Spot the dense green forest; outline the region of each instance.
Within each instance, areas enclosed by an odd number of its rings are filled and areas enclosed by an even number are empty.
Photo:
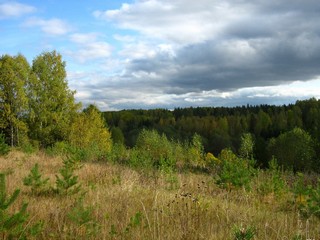
[[[150,110],[127,110],[102,113],[107,123],[111,130],[112,136],[115,142],[124,143],[129,147],[133,147],[139,134],[142,129],[154,129],[161,133],[165,134],[168,138],[181,142],[190,141],[195,133],[200,135],[206,152],[211,152],[217,157],[223,148],[231,148],[234,152],[238,151],[241,141],[241,136],[245,133],[251,133],[254,139],[254,158],[258,161],[258,165],[265,168],[272,156],[276,156],[279,162],[287,166],[291,166],[297,170],[307,170],[319,168],[320,114],[320,101],[313,98],[308,100],[298,101],[294,104],[280,106],[258,105],[260,106],[217,107],[177,108],[173,110],[158,109]]]

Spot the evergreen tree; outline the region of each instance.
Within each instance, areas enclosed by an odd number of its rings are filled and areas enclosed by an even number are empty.
[[[9,209],[16,200],[20,193],[20,189],[16,189],[10,197],[7,196],[6,187],[6,177],[4,173],[0,173],[0,235],[2,239],[27,239],[28,235],[34,236],[38,234],[42,229],[43,224],[40,222],[30,226],[30,222],[27,222],[29,216],[26,210],[27,210],[28,203],[24,203],[19,210],[12,214],[9,211]]]
[[[39,170],[39,165],[37,162],[31,170],[29,175],[23,179],[23,181],[24,185],[32,187],[31,188],[31,190],[33,194],[40,194],[42,190],[44,190],[50,178],[42,179],[42,175]]]

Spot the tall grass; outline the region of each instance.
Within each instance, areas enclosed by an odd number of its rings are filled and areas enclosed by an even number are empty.
[[[0,157],[0,172],[8,172],[8,192],[12,193],[17,187],[22,190],[12,211],[18,208],[25,201],[29,202],[28,209],[31,224],[40,220],[44,221],[43,231],[38,235],[37,239],[160,239],[213,239],[217,240],[234,239],[237,233],[249,229],[254,229],[254,239],[320,239],[320,220],[312,216],[308,218],[301,216],[298,209],[293,202],[294,195],[287,190],[280,194],[274,194],[270,191],[262,195],[258,187],[270,177],[267,173],[260,174],[252,182],[253,186],[250,191],[243,188],[228,191],[218,187],[213,176],[208,174],[176,173],[176,187],[172,188],[168,187],[167,175],[155,170],[138,171],[122,165],[111,164],[106,162],[84,163],[81,169],[74,170],[83,189],[78,194],[70,195],[47,194],[33,195],[28,187],[23,185],[23,178],[27,176],[34,165],[38,163],[44,177],[49,179],[49,184],[54,185],[57,174],[63,165],[63,160],[58,157],[49,156],[42,152],[30,156],[17,151],[13,151],[4,157]]]

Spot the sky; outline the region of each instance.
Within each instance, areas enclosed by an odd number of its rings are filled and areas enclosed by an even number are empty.
[[[142,109],[208,106],[232,106],[270,104],[282,105],[313,97],[320,99],[320,5],[318,0],[152,0],[59,0],[24,0],[16,1],[0,0],[0,55],[8,54],[13,56],[19,53],[23,54],[31,64],[33,59],[44,51],[58,51],[66,62],[67,78],[69,88],[76,91],[75,99],[84,105],[95,104],[102,110]]]

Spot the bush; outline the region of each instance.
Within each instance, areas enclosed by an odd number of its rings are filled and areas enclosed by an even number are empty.
[[[286,182],[285,181],[282,177],[283,173],[280,168],[275,158],[273,158],[269,163],[269,167],[266,171],[267,177],[258,187],[258,190],[261,194],[266,195],[272,193],[276,195],[281,195],[287,188]]]
[[[75,150],[66,142],[62,141],[58,142],[55,142],[53,146],[46,149],[46,153],[51,156],[67,156],[74,153]]]
[[[176,164],[176,160],[174,152],[174,143],[168,140],[166,136],[158,134],[158,132],[154,130],[144,130],[139,134],[137,141],[135,149],[145,158],[149,158],[149,160],[144,159],[145,165],[149,166],[151,165],[157,168],[160,168],[162,164],[169,165],[174,168]]]
[[[130,154],[128,162],[129,166],[135,168],[140,169],[150,169],[154,167],[154,163],[148,152],[141,150],[137,148],[134,148],[130,150]]]
[[[5,136],[1,133],[0,134],[0,155],[7,155],[9,153],[10,149],[10,147],[6,144],[5,140]]]
[[[249,184],[253,175],[255,171],[252,164],[249,160],[243,159],[238,158],[230,149],[225,149],[221,151],[219,158],[221,162],[220,169],[217,174],[216,183],[221,187],[226,189],[230,191],[232,189],[242,187],[249,188]]]
[[[112,149],[107,156],[107,159],[112,162],[115,163],[125,163],[128,161],[129,157],[129,150],[127,149],[126,148],[124,144],[117,143],[112,146]]]

